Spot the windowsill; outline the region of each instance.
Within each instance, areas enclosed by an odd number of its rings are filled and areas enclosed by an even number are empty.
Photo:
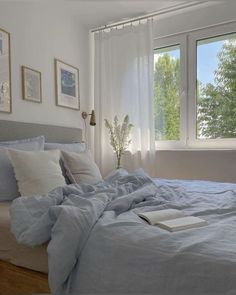
[[[161,151],[159,150],[178,151],[227,151],[231,151],[236,150],[236,139],[234,139],[212,140],[210,139],[205,141],[197,140],[190,140],[187,142],[183,141],[185,140],[175,141],[156,141],[155,144],[155,149]]]
[[[209,151],[207,152],[212,151],[236,151],[236,147],[234,148],[156,148],[156,152],[163,151],[193,151],[197,152],[204,151]]]

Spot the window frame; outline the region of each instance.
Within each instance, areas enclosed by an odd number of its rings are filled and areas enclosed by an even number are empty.
[[[186,67],[187,63],[187,51],[186,53],[187,45],[187,40],[186,36],[177,36],[171,37],[158,38],[154,40],[154,50],[178,45],[180,49],[180,140],[155,140],[156,149],[175,148],[182,148],[186,146],[186,141],[187,129],[186,131],[187,123],[187,82],[185,78],[185,74],[187,69]]]
[[[205,39],[212,38],[233,33],[236,33],[236,22],[232,22],[234,23],[217,25],[188,32],[177,34],[171,36],[156,38],[154,40],[154,50],[160,48],[176,45],[180,45],[180,73],[181,77],[180,90],[180,140],[155,141],[156,149],[162,150],[175,149],[236,149],[236,139],[229,138],[215,139],[199,139],[196,137],[197,119],[197,95],[196,91],[197,71],[197,41]]]

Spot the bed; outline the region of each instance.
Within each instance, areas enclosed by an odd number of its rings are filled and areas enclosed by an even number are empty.
[[[231,295],[236,294],[235,272],[236,268],[236,221],[235,217],[236,209],[236,184],[211,182],[207,181],[188,181],[157,179],[153,180],[141,171],[131,174],[124,171],[117,171],[107,177],[104,182],[94,185],[72,185],[56,189],[44,197],[38,196],[32,198],[30,204],[26,198],[18,198],[11,206],[12,229],[17,240],[28,247],[37,247],[51,239],[47,249],[49,256],[48,262],[50,287],[53,295],[76,294],[117,294],[194,295],[212,295],[218,294]],[[170,208],[179,209],[190,215],[203,217],[209,224],[205,227],[174,233],[170,233],[155,226],[151,226],[137,216],[139,212],[165,209]],[[41,272],[37,277],[34,292],[48,292],[47,287],[43,290],[37,289],[43,280]],[[33,290],[28,288],[24,290],[25,295]],[[22,280],[21,288],[25,288]]]
[[[236,238],[235,234],[236,226],[235,214],[236,210],[236,185],[199,181],[183,181],[153,180],[141,171],[130,174],[117,172],[98,185],[68,186],[56,189],[44,197],[38,196],[32,198],[30,204],[26,198],[18,198],[11,207],[12,221],[14,234],[21,243],[36,246],[51,237],[48,248],[49,260],[49,280],[52,293],[57,295],[72,294],[112,294],[207,295],[219,294],[230,295],[235,294],[236,290],[235,272],[236,268]],[[181,210],[188,215],[192,215],[204,218],[208,222],[208,226],[174,233],[168,232],[156,226],[151,226],[138,217],[137,213],[145,211],[160,210],[169,208]],[[19,220],[23,219],[28,214],[27,220],[22,226],[18,228]]]

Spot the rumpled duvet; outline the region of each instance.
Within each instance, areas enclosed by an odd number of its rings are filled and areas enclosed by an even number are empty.
[[[36,246],[48,241],[49,284],[53,295],[112,294],[198,295],[221,294],[227,295],[236,294],[236,185],[201,182],[193,182],[190,187],[188,182],[168,181],[154,181],[143,172],[139,171],[132,174],[122,171],[118,171],[96,185],[70,185],[58,188],[43,196],[21,197],[15,200],[10,208],[11,220],[11,229],[18,242],[30,246]],[[171,233],[156,226],[151,226],[139,217],[137,213],[145,211],[159,210],[169,208],[179,209],[188,215],[199,216],[207,220],[208,226]]]

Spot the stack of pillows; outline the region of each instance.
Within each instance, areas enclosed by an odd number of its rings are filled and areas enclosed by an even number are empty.
[[[28,196],[45,194],[57,187],[72,183],[85,184],[95,184],[102,181],[102,177],[96,164],[93,160],[89,151],[85,151],[85,143],[79,143],[64,144],[56,143],[45,143],[45,138],[42,136],[23,140],[4,142],[0,142],[0,201],[10,201],[20,196]]]

